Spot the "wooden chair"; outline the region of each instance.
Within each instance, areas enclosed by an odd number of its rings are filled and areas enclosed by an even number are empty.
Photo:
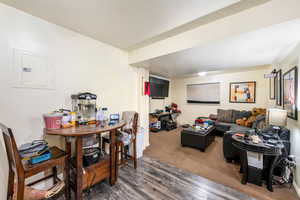
[[[65,198],[70,199],[69,181],[68,173],[67,168],[68,170],[67,163],[67,156],[65,152],[56,147],[51,147],[50,150],[52,154],[52,159],[46,161],[39,164],[32,165],[28,164],[23,164],[17,148],[17,146],[11,129],[0,123],[0,128],[2,131],[8,160],[9,168],[8,184],[7,195],[7,199],[9,200],[13,199],[14,191],[14,184],[15,174],[17,177],[17,183],[16,200],[24,200],[25,179],[32,176],[45,171],[52,169],[52,174],[41,179],[27,185],[30,186],[50,178],[53,178],[55,184],[59,179],[57,176],[57,166],[64,166],[65,184]]]
[[[135,113],[133,118],[132,127],[131,129],[125,129],[125,128],[121,131],[124,131],[132,135],[132,138],[129,144],[125,150],[125,146],[123,142],[121,141],[117,141],[116,144],[116,151],[117,157],[118,159],[120,154],[121,156],[121,160],[117,159],[117,165],[123,165],[125,164],[127,160],[133,160],[135,170],[137,167],[137,156],[136,141],[138,125],[138,113]],[[129,155],[129,145],[132,144],[132,150],[133,148],[132,156]]]
[[[116,166],[117,164],[116,170],[117,168],[116,173],[118,173],[118,170],[119,166],[124,165],[127,161],[128,159],[133,160],[135,170],[137,167],[137,156],[136,141],[138,125],[138,113],[135,112],[134,115],[132,124],[132,128],[130,129],[123,128],[122,131],[124,131],[128,133],[133,135],[132,139],[127,147],[131,144],[132,144],[133,153],[131,157],[129,154],[128,148],[126,150],[125,146],[122,141],[117,141],[116,144]],[[110,143],[109,138],[105,137],[102,138],[103,143]]]

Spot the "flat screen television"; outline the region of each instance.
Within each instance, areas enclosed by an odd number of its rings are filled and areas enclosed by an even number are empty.
[[[155,98],[164,98],[169,96],[169,82],[168,80],[160,79],[155,77],[151,77],[151,75],[149,79],[150,85],[150,97]]]

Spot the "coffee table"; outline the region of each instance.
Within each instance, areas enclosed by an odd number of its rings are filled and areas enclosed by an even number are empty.
[[[216,128],[215,126],[210,126],[209,128],[205,129],[201,129],[199,130],[192,127],[188,128],[184,128],[181,133],[181,144],[183,147],[186,146],[195,148],[199,149],[203,152],[205,152],[205,149],[214,141],[215,137],[214,132]]]

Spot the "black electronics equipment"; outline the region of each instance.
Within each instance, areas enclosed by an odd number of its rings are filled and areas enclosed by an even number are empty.
[[[169,81],[167,80],[161,79],[154,77],[150,76],[149,80],[150,84],[150,97],[155,98],[164,98],[169,96]]]
[[[83,156],[83,164],[85,167],[89,166],[98,162],[101,156],[101,152],[99,148],[94,147],[92,148],[88,148],[84,149]]]
[[[167,120],[166,126],[166,130],[169,131],[177,128],[177,123],[175,121],[169,120],[168,122]]]

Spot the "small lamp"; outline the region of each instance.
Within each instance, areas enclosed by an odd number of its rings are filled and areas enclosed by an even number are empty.
[[[269,125],[277,126],[282,127],[283,127],[287,125],[287,110],[279,109],[269,109],[268,113]]]
[[[279,134],[281,127],[283,127],[287,125],[287,111],[282,109],[269,109],[268,114],[269,125],[271,125],[275,133]]]

